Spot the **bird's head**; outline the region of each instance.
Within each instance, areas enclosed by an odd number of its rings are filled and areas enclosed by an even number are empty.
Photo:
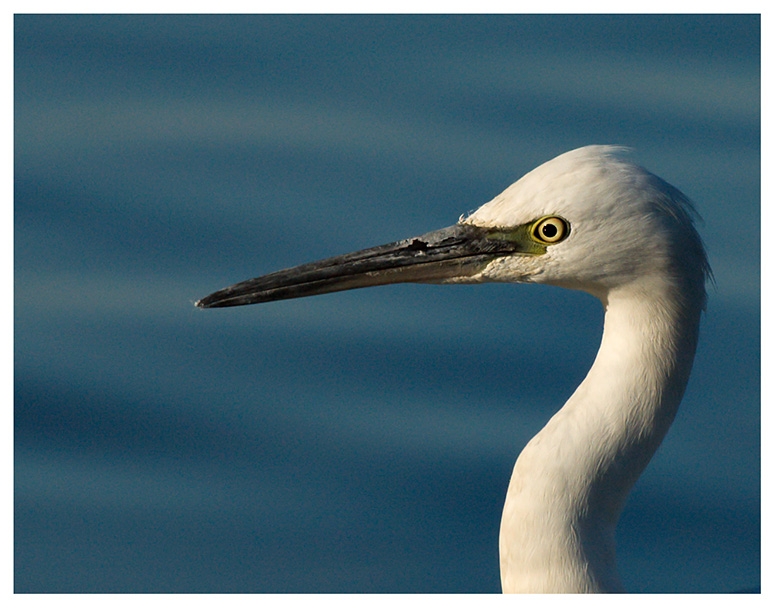
[[[703,286],[710,272],[702,242],[694,226],[695,213],[688,199],[674,187],[625,158],[626,149],[612,146],[589,146],[565,153],[531,171],[494,199],[463,220],[462,223],[487,229],[498,229],[524,242],[524,250],[535,248],[535,254],[517,254],[496,258],[481,272],[484,280],[546,283],[587,291],[601,297],[612,290],[639,282],[656,280],[686,282],[695,281]]]
[[[693,212],[689,202],[679,191],[657,177],[622,158],[623,149],[609,146],[589,146],[563,154],[527,174],[505,191],[454,226],[409,239],[288,269],[239,283],[203,298],[196,305],[206,308],[243,305],[391,283],[408,282],[443,283],[470,283],[490,281],[547,283],[587,291],[603,299],[612,290],[643,281],[687,282],[702,290],[709,271],[702,243],[693,225]]]

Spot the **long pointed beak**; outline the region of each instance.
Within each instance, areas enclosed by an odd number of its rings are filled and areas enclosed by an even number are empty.
[[[522,240],[507,232],[464,224],[459,224],[417,237],[322,260],[302,265],[238,283],[211,294],[196,302],[196,306],[203,308],[239,306],[314,295],[365,287],[405,282],[424,283],[463,281],[477,274],[494,258],[518,253],[529,254],[537,253]]]

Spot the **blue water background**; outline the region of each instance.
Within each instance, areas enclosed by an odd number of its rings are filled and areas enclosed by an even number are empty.
[[[760,585],[760,40],[758,16],[16,16],[15,23],[15,586],[16,592],[331,592],[499,592],[497,539],[501,507],[515,457],[581,381],[598,348],[603,310],[586,294],[534,286],[393,286],[237,309],[200,311],[192,303],[215,289],[280,268],[445,227],[488,200],[533,167],[567,150],[595,142],[634,146],[636,159],[695,200],[715,276],[693,375],[675,425],[628,501],[617,535],[620,570],[628,590],[639,592],[723,592]]]

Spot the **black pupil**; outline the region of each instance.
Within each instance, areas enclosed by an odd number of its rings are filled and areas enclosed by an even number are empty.
[[[558,229],[556,225],[547,223],[541,229],[543,236],[549,239],[556,237],[558,233]]]

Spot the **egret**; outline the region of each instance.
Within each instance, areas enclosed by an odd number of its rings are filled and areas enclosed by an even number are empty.
[[[567,402],[526,446],[516,461],[506,496],[499,537],[501,579],[503,592],[552,593],[619,592],[624,590],[616,567],[614,531],[627,495],[657,449],[672,422],[688,382],[696,348],[710,270],[703,244],[694,226],[696,214],[689,201],[678,189],[626,159],[625,149],[614,146],[587,146],[563,154],[531,171],[488,203],[450,227],[412,238],[287,269],[227,287],[195,302],[201,308],[239,306],[393,283],[481,283],[486,281],[548,284],[587,292],[600,299],[606,312],[601,344],[590,371]]]

